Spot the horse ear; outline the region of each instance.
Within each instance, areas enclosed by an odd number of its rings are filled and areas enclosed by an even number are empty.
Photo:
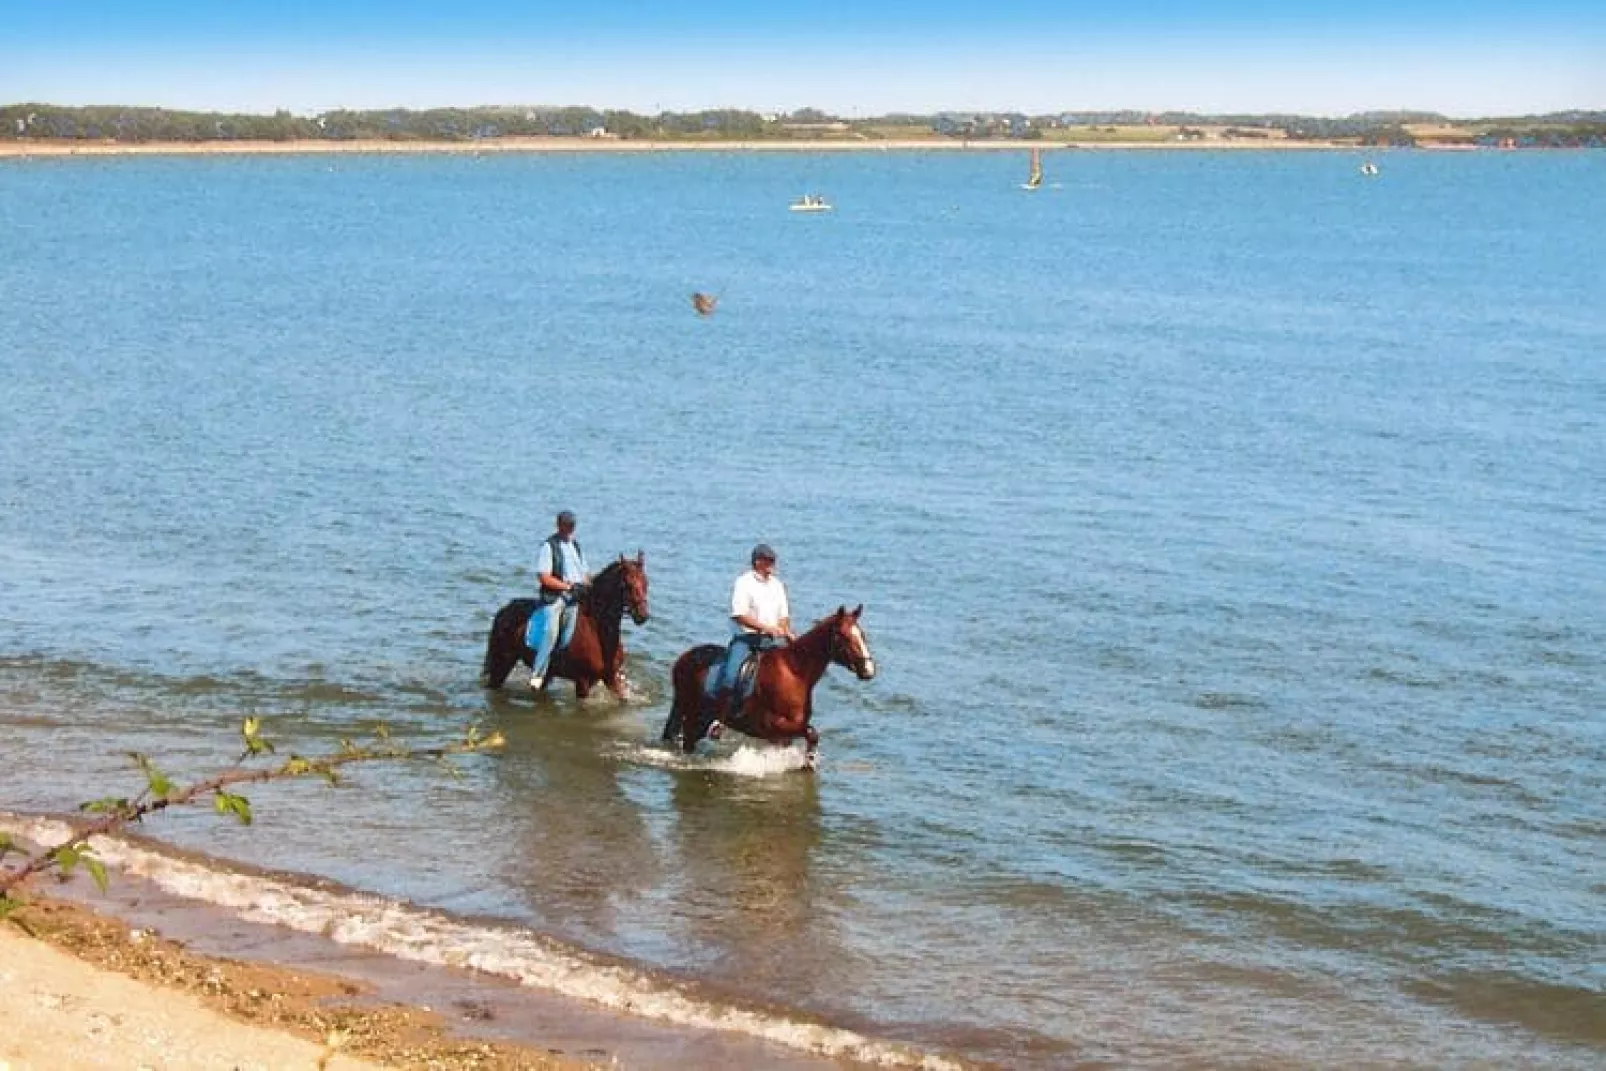
[[[638,565],[644,564],[644,551],[638,548],[638,552],[636,561]]]
[[[625,564],[625,554],[621,553],[618,559],[618,563],[622,565]]]
[[[844,617],[848,614],[844,605],[840,605],[834,615],[839,619]]]
[[[863,610],[863,604],[861,603],[851,612],[851,617],[856,621],[861,617]]]

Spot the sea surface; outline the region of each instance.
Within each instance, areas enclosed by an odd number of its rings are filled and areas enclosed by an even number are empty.
[[[143,830],[178,849],[111,847],[115,861],[185,895],[413,960],[465,964],[665,1022],[711,1025],[786,1048],[890,1066],[1601,1067],[1606,1050],[1606,153],[1049,152],[1045,188],[1024,192],[1026,153],[325,156],[0,160],[0,805],[10,829],[140,785],[123,753],[141,751],[178,778],[233,763],[241,718],[257,714],[282,754],[325,751],[384,722],[399,739],[438,743],[474,723],[506,734],[506,750],[457,765],[371,767],[343,784],[257,788],[249,829],[202,812],[162,815]],[[833,670],[815,694],[821,763],[730,737],[689,759],[659,747],[671,661],[689,645],[723,639],[729,586],[759,539],[776,546],[799,624],[861,602],[878,678]],[[627,627],[629,699],[481,690],[476,679],[491,614],[532,587],[535,552],[565,507],[593,564],[645,551],[652,619]],[[833,213],[788,213],[803,192],[824,194]],[[692,291],[719,295],[714,316],[693,314]]]

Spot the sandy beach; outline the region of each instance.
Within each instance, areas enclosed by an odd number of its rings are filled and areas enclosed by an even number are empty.
[[[0,157],[166,155],[379,154],[434,153],[463,154],[534,153],[821,152],[1025,152],[1035,147],[1048,152],[1067,150],[1199,151],[1204,150],[1250,151],[1358,150],[1352,145],[1270,139],[1121,142],[1095,141],[1088,142],[928,139],[888,140],[850,139],[835,140],[665,141],[575,137],[509,137],[468,141],[313,140],[285,141],[132,142],[51,140],[0,140]]]
[[[489,1071],[572,1071],[591,1065],[508,1043],[460,1039],[446,1032],[440,1016],[428,1009],[375,1003],[352,981],[293,969],[197,955],[174,942],[60,901],[37,900],[0,927],[0,1065],[2,1071],[160,1068],[170,1071],[212,1071],[217,1068],[352,1071],[382,1068],[485,1069]]]

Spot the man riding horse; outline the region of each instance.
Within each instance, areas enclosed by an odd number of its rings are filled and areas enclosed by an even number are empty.
[[[534,655],[530,680],[531,689],[539,691],[544,683],[552,655],[557,650],[567,647],[573,636],[577,615],[576,602],[590,578],[581,546],[574,538],[576,519],[572,512],[565,510],[556,515],[556,532],[543,543],[537,559],[538,587],[537,604],[530,618],[528,640]]]
[[[708,675],[705,691],[711,718],[723,717],[740,682],[743,664],[778,641],[793,639],[787,594],[783,581],[775,574],[776,554],[768,544],[758,543],[750,554],[751,568],[736,579],[731,596],[730,617],[734,633],[724,658]]]

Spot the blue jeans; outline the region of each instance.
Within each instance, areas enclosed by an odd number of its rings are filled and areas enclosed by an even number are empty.
[[[761,651],[770,647],[769,638],[757,633],[742,633],[732,638],[723,660],[710,671],[705,681],[705,693],[712,698],[724,687],[735,687],[740,669],[750,652]]]
[[[532,612],[525,642],[533,651],[532,679],[545,678],[553,652],[566,647],[572,639],[577,619],[577,608],[572,600],[561,597],[549,602],[539,602]]]

